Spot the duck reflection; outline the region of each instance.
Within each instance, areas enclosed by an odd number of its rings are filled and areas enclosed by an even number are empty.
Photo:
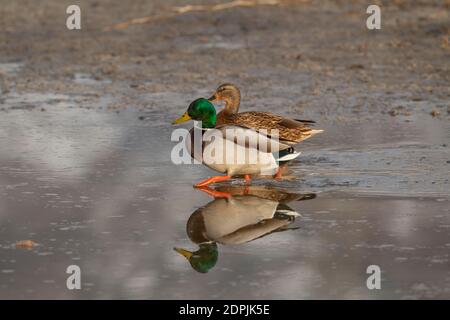
[[[193,252],[182,248],[174,248],[174,250],[185,257],[189,262],[194,270],[205,274],[216,265],[218,258],[218,243],[224,245],[237,245],[255,240],[270,234],[295,228],[288,227],[300,215],[286,204],[290,202],[313,199],[317,196],[311,193],[307,194],[301,194],[293,193],[283,190],[265,186],[222,186],[212,189],[207,187],[198,189],[214,197],[213,201],[194,211],[187,222],[187,233],[190,240],[198,245],[199,249]]]

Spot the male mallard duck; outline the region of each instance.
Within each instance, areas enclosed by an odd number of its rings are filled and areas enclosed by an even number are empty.
[[[182,255],[188,260],[191,265],[193,269],[201,273],[206,273],[212,268],[216,265],[218,258],[218,250],[216,242],[206,242],[204,243],[198,243],[199,249],[193,252],[182,248],[174,248],[175,251]]]
[[[217,115],[217,125],[227,124],[228,125],[236,125],[257,130],[266,129],[269,133],[273,130],[278,130],[278,136],[281,142],[294,145],[316,134],[323,132],[323,130],[317,130],[309,128],[306,124],[315,122],[311,120],[292,119],[266,112],[260,112],[252,111],[239,113],[239,109],[241,96],[238,88],[232,84],[222,84],[217,89],[213,95],[208,99],[210,102],[221,101],[225,101],[225,108]]]
[[[193,252],[180,248],[174,249],[186,258],[194,269],[200,272],[205,273],[215,265],[218,259],[218,250],[217,243],[225,245],[237,245],[255,240],[275,232],[288,230],[287,226],[292,223],[299,214],[287,205],[288,202],[315,199],[315,194],[297,194],[273,188],[256,186],[225,186],[215,189],[205,188],[200,190],[204,191],[211,195],[218,195],[215,199],[204,206],[196,210],[189,218],[185,229],[191,241],[199,245],[199,250]],[[223,193],[229,193],[232,197],[223,197]]]
[[[244,126],[233,124],[216,125],[216,112],[214,106],[207,99],[199,98],[192,102],[185,113],[171,124],[177,124],[192,120],[202,121],[202,128],[193,127],[190,131],[190,138],[186,139],[186,145],[192,157],[214,170],[226,174],[225,176],[215,176],[198,183],[195,187],[201,187],[216,182],[229,180],[234,176],[245,176],[246,180],[250,181],[250,175],[260,175],[275,174],[283,163],[296,157],[300,154],[295,152],[290,144]],[[202,138],[202,146],[200,154],[193,137],[200,134]]]

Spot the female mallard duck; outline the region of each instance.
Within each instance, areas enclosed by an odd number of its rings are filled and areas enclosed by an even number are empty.
[[[217,125],[236,125],[257,130],[266,129],[270,135],[272,130],[276,136],[277,135],[281,142],[294,145],[316,134],[323,132],[323,130],[318,130],[312,129],[307,126],[308,123],[314,123],[314,121],[308,120],[291,119],[267,112],[256,112],[252,111],[239,113],[239,109],[241,96],[238,88],[232,84],[222,84],[217,89],[213,95],[208,99],[210,102],[221,101],[225,101],[225,108],[217,115]]]
[[[207,188],[201,190],[213,195],[217,194],[229,193],[232,197],[217,197],[212,201],[192,213],[186,225],[186,231],[191,241],[198,245],[199,249],[194,252],[180,248],[175,248],[176,251],[185,257],[196,271],[204,273],[210,270],[218,261],[218,248],[217,243],[224,245],[237,245],[255,240],[275,232],[288,230],[288,226],[300,215],[287,205],[288,202],[315,199],[315,194],[297,194],[278,189],[258,186],[224,186],[215,190]]]
[[[190,104],[187,111],[178,119],[171,124],[177,124],[192,120],[202,121],[202,128],[193,127],[190,131],[190,138],[186,139],[186,145],[192,157],[215,171],[227,174],[223,176],[215,176],[198,183],[195,187],[202,187],[217,182],[229,180],[234,176],[245,176],[246,181],[250,181],[250,175],[272,175],[277,173],[280,165],[296,157],[300,154],[294,151],[290,144],[238,124],[230,124],[216,125],[216,112],[214,107],[207,99],[199,98]],[[202,138],[202,147],[199,151],[194,139],[199,134]]]

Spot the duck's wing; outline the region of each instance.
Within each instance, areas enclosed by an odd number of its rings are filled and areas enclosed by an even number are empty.
[[[258,131],[263,130],[267,130],[269,136],[278,137],[280,140],[290,144],[294,144],[304,140],[318,133],[323,132],[323,130],[319,130],[311,129],[303,120],[303,122],[273,114],[268,112],[257,112],[251,111],[231,115],[225,119],[227,123],[253,129]]]
[[[246,148],[252,148],[262,152],[273,153],[290,148],[290,144],[287,143],[276,137],[265,134],[263,130],[258,131],[251,128],[245,126],[235,125],[222,125],[215,128],[221,132],[222,136],[226,139],[236,144]]]
[[[275,232],[284,231],[289,230],[288,225],[295,221],[296,217],[300,216],[299,214],[287,206],[279,205],[276,210],[272,218],[264,219],[254,224],[245,226],[237,230],[218,239],[218,242],[228,245],[231,244],[239,244],[252,241],[266,236]]]

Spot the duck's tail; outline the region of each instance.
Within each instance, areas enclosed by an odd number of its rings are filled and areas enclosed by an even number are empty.
[[[317,134],[324,132],[324,130],[320,129],[313,129],[308,133],[310,134],[309,137],[311,137]]]
[[[301,153],[302,152],[299,152],[295,151],[293,147],[292,147],[279,151],[278,158],[277,160],[279,164],[281,164],[292,160],[298,157]]]
[[[293,209],[287,205],[282,203],[280,203],[277,207],[275,212],[274,214],[274,218],[283,219],[287,218],[290,219],[297,217],[300,217],[301,215]]]

